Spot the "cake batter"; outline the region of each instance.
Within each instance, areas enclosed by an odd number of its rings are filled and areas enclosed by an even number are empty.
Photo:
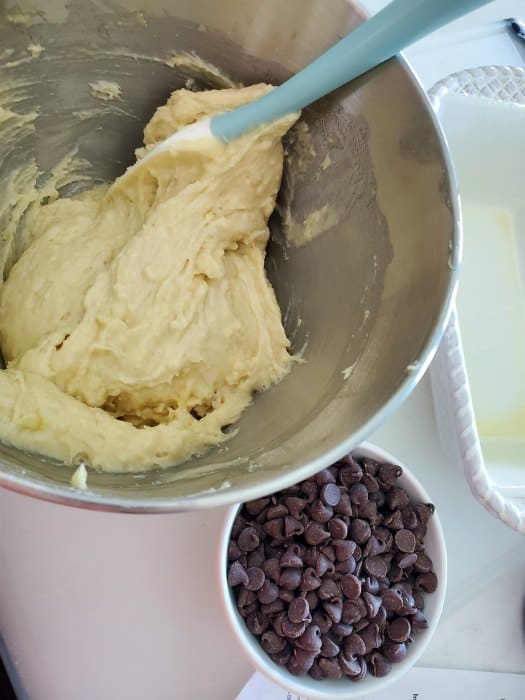
[[[269,234],[267,222],[274,208],[283,168],[282,137],[297,119],[295,114],[225,145],[213,139],[190,143],[151,159],[124,179],[46,204],[30,220],[29,245],[12,268],[0,295],[0,343],[8,368],[0,373],[0,438],[16,446],[74,464],[81,460],[89,466],[110,471],[135,471],[170,466],[225,439],[223,428],[236,421],[256,391],[265,389],[287,375],[292,361],[277,302],[264,270],[265,249]],[[177,91],[156,112],[144,131],[145,149],[199,118],[248,103],[270,90],[268,85],[200,92]]]

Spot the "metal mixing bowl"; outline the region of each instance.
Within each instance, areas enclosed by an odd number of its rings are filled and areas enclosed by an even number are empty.
[[[267,270],[276,291],[293,349],[304,358],[280,384],[259,395],[238,422],[238,433],[220,447],[169,470],[133,475],[90,473],[87,493],[69,487],[72,468],[0,444],[0,485],[52,501],[98,509],[140,511],[177,511],[248,500],[301,480],[342,456],[367,436],[408,396],[427,367],[443,331],[456,284],[460,242],[459,210],[453,175],[444,140],[420,86],[402,58],[387,63],[304,112],[309,131],[291,135],[280,209],[295,232],[302,230],[302,222],[325,205],[337,216],[320,217],[327,230],[300,246],[287,240],[280,215],[274,215]],[[362,21],[362,14],[345,0],[222,0],[157,0],[102,3],[93,0],[8,2],[0,3],[0,103],[27,117],[27,128],[20,130],[15,147],[3,136],[10,119],[0,124],[0,191],[15,168],[33,158],[45,174],[73,147],[91,164],[81,172],[87,178],[67,187],[64,196],[97,180],[113,179],[131,162],[143,128],[157,106],[189,79],[195,88],[222,83],[213,70],[191,66],[190,53],[215,66],[233,80],[248,83],[259,81],[279,82],[295,72]],[[120,83],[122,97],[104,102],[92,96],[88,83],[103,79]],[[11,211],[0,212],[0,227],[4,227]]]

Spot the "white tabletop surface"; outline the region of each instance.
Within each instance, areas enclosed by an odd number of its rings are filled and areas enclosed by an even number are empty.
[[[174,516],[129,516],[80,511],[42,503],[0,490],[0,629],[25,694],[31,700],[188,700],[207,699],[232,700],[253,671],[230,636],[219,606],[216,585],[216,542],[225,510]],[[525,672],[524,602],[525,598],[525,541],[485,513],[472,498],[459,471],[447,461],[437,440],[430,388],[427,376],[400,410],[370,439],[412,467],[425,471],[424,483],[442,515],[449,555],[450,583],[444,618],[421,663],[426,666]],[[498,0],[475,14],[467,24],[464,20],[418,44],[407,54],[426,88],[452,71],[481,64],[522,63],[525,55],[493,34],[486,24],[510,16],[525,16],[525,0]],[[476,41],[457,41],[461,33],[471,29],[478,35]],[[369,0],[363,4],[376,11],[385,2]],[[450,51],[439,50],[450,39]]]

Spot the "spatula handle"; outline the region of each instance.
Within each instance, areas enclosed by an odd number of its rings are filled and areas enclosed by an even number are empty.
[[[440,27],[489,2],[489,0],[394,0],[381,11],[363,23],[309,65],[280,86],[258,100],[229,112],[214,116],[211,121],[211,130],[215,137],[227,142],[262,124],[269,123],[287,114],[298,111],[318,99],[390,58],[407,46]]]

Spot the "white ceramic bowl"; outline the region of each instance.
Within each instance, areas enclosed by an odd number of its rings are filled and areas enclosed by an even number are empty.
[[[362,680],[354,682],[344,677],[339,680],[314,680],[309,676],[297,677],[272,661],[262,648],[258,640],[250,633],[237,609],[232,591],[227,582],[227,550],[232,526],[240,506],[236,505],[230,508],[224,523],[219,545],[219,584],[220,594],[225,613],[234,635],[244,652],[256,668],[274,682],[310,700],[348,700],[352,698],[360,698],[371,693],[381,691],[404,675],[422,655],[437,627],[444,603],[447,578],[447,562],[444,536],[437,512],[431,519],[425,539],[426,551],[434,563],[434,570],[438,578],[438,588],[435,593],[425,596],[424,613],[428,621],[428,628],[419,632],[410,646],[406,658],[401,662],[392,664],[392,670],[386,677],[376,678],[368,673]],[[399,479],[399,485],[406,489],[413,501],[427,503],[433,501],[414,475],[392,455],[370,444],[366,443],[352,451],[354,455],[370,457],[378,461],[399,464],[403,470],[403,475]]]

